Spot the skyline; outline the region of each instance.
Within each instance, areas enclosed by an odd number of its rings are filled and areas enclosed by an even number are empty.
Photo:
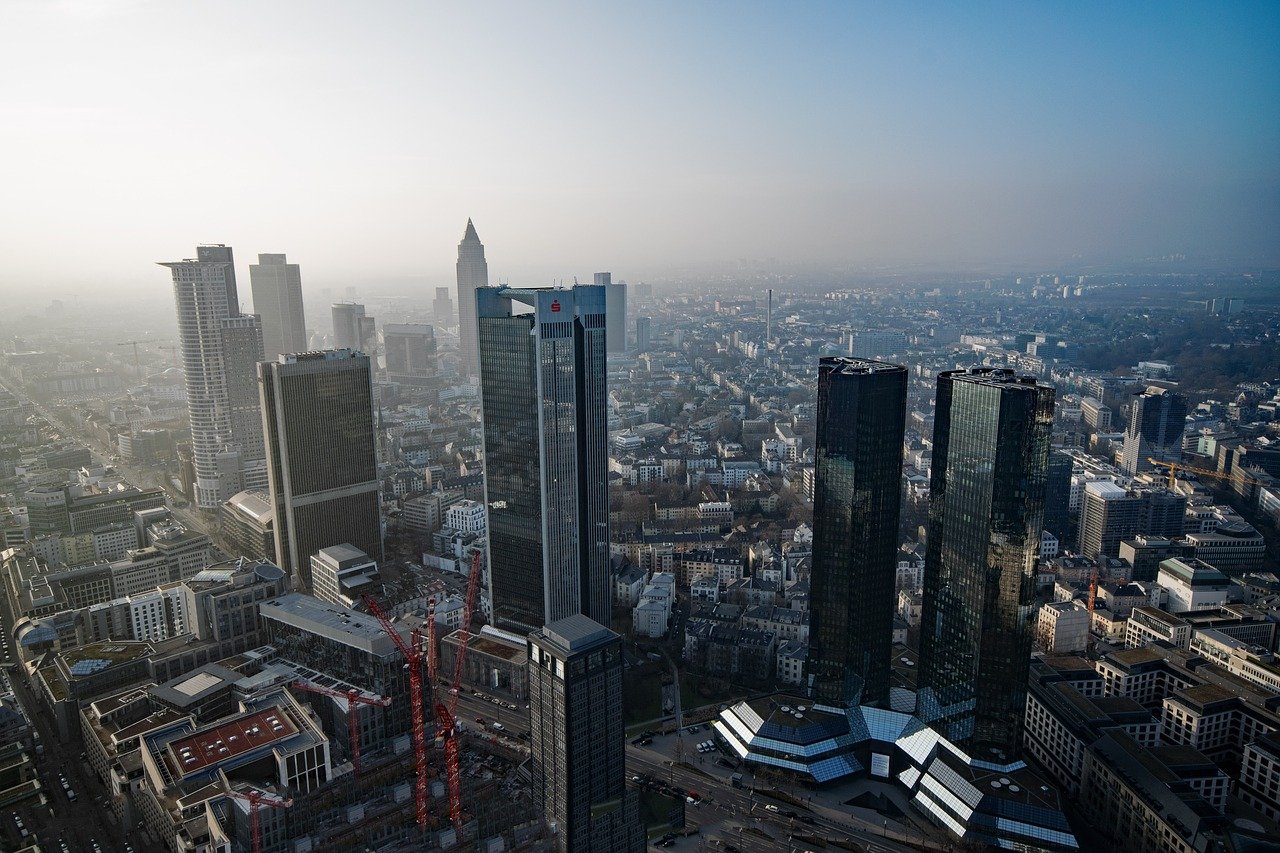
[[[990,3],[956,12],[931,8],[816,5],[799,10],[765,5],[621,8],[502,5],[499,12],[385,3],[370,7],[225,4],[217,8],[122,2],[13,3],[0,11],[0,47],[20,74],[0,97],[3,162],[22,165],[7,177],[0,295],[38,286],[57,296],[110,286],[127,295],[163,292],[152,262],[191,242],[224,242],[244,254],[285,253],[305,270],[308,289],[451,284],[460,224],[473,217],[491,249],[492,278],[527,285],[608,268],[630,282],[680,269],[773,258],[783,264],[999,269],[1010,265],[1111,264],[1181,252],[1198,261],[1267,265],[1280,259],[1280,169],[1270,154],[1280,146],[1280,61],[1269,48],[1280,34],[1280,10],[1259,3],[1197,8],[1089,6],[1069,12]]]

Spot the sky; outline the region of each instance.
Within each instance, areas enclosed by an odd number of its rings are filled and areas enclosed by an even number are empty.
[[[231,243],[242,268],[259,252],[284,252],[302,267],[304,288],[448,283],[468,216],[487,246],[491,277],[531,285],[606,269],[633,282],[674,269],[730,267],[742,259],[852,267],[1048,269],[1183,253],[1196,260],[1280,264],[1280,3],[1072,3],[426,2],[3,0],[0,17],[0,299],[20,293],[164,292],[168,273],[153,262],[191,257],[197,242]]]

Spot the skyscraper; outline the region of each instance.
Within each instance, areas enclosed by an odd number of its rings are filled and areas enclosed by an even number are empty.
[[[268,359],[274,359],[281,354],[308,351],[299,265],[287,263],[285,254],[258,254],[258,264],[250,266],[251,285],[255,312],[261,317],[264,355]]]
[[[332,314],[334,349],[347,349],[371,355],[373,347],[374,318],[367,316],[363,303],[333,303],[331,308]]]
[[[610,272],[601,272],[594,275],[594,285],[605,287],[606,297],[606,326],[607,352],[612,353],[625,353],[627,342],[627,291],[625,282],[614,283]]]
[[[488,541],[492,612],[497,625],[527,631],[579,612],[603,623],[610,619],[607,468],[607,371],[605,349],[605,288],[585,285],[567,289],[480,288],[477,294],[481,389],[485,444],[485,483],[489,520]],[[515,314],[516,302],[532,307],[532,311]]]
[[[810,644],[805,670],[814,696],[830,704],[889,706],[891,646],[895,591],[907,379],[906,367],[842,357],[822,357],[818,377],[813,556],[811,581]]]
[[[1152,469],[1147,458],[1154,458],[1160,461],[1177,461],[1181,459],[1183,438],[1188,401],[1184,394],[1158,386],[1149,386],[1144,392],[1135,397],[1126,434],[1120,467],[1129,474]]]
[[[240,484],[229,482],[226,488],[235,488],[227,497],[243,489],[266,489],[268,483],[266,469],[262,420],[257,383],[257,363],[264,359],[263,332],[260,320],[256,315],[240,315],[221,320],[222,340],[222,356],[228,405],[231,424],[231,449],[240,454]]]
[[[432,326],[424,324],[386,324],[383,328],[383,344],[387,377],[397,381],[406,382],[430,378],[436,374],[436,342]]]
[[[556,827],[557,849],[566,853],[598,851],[641,853],[646,849],[644,826],[640,819],[637,794],[626,787],[622,686],[623,672],[621,638],[602,625],[578,613],[551,623],[528,637],[531,776],[533,796],[548,823]]]
[[[636,329],[636,352],[645,352],[651,347],[652,327],[652,320],[650,317],[642,316],[636,319],[635,327]]]
[[[950,740],[966,745],[978,760],[1011,759],[1019,750],[1031,649],[1035,592],[1054,401],[1054,389],[1007,369],[983,367],[944,372],[938,378],[922,620],[918,702],[918,714]]]
[[[435,292],[435,297],[433,301],[433,313],[436,326],[442,328],[452,326],[455,320],[453,302],[447,287],[436,287]]]
[[[348,543],[379,560],[383,559],[369,357],[346,349],[285,355],[259,365],[263,425],[266,438],[271,499],[275,514],[277,564],[294,576],[294,589],[310,590],[310,557],[326,546]]]
[[[478,344],[476,289],[488,286],[488,269],[483,245],[480,241],[472,221],[468,219],[464,236],[458,247],[458,259],[456,264],[459,334],[460,373],[464,376],[478,375],[480,367]]]
[[[181,357],[187,391],[194,475],[192,498],[200,508],[213,509],[244,487],[244,469],[262,456],[260,416],[247,417],[245,407],[252,404],[244,395],[245,387],[252,388],[253,364],[262,357],[260,328],[256,317],[239,315],[232,248],[224,245],[197,246],[197,259],[161,263],[170,270],[174,289]]]

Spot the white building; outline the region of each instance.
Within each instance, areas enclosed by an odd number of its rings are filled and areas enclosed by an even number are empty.
[[[776,667],[777,677],[780,682],[785,684],[798,685],[802,684],[804,679],[804,664],[807,657],[807,644],[796,640],[790,640],[779,644],[776,649]]]
[[[1087,606],[1077,600],[1063,602],[1056,602],[1043,605],[1037,613],[1037,634],[1041,647],[1050,652],[1057,653],[1073,653],[1085,650],[1087,646],[1091,619]]]
[[[360,597],[361,593],[369,591],[378,577],[376,562],[363,551],[349,544],[344,543],[322,549],[310,558],[311,575],[314,595],[317,599],[350,608]]]
[[[445,526],[449,527],[464,533],[485,533],[487,521],[486,509],[483,503],[472,500],[464,500],[449,507],[445,513]]]
[[[1157,577],[1157,583],[1168,595],[1168,609],[1175,613],[1218,608],[1229,601],[1233,593],[1233,586],[1229,578],[1212,566],[1197,559],[1187,560],[1171,558],[1161,562]]]
[[[653,638],[661,637],[666,633],[675,599],[676,576],[666,573],[655,573],[641,594],[640,599],[632,611],[632,631],[638,636]]]
[[[1058,555],[1059,551],[1059,541],[1053,534],[1046,530],[1042,531],[1040,551],[1040,557],[1041,561],[1047,561],[1052,559]]]
[[[1177,647],[1184,649],[1188,647],[1191,636],[1191,628],[1190,623],[1173,614],[1152,607],[1136,607],[1131,613],[1125,627],[1125,644],[1128,649],[1144,646],[1158,640],[1168,642]]]

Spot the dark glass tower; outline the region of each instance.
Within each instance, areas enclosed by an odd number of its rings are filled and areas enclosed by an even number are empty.
[[[942,373],[938,378],[922,622],[918,714],[947,738],[966,747],[977,760],[1010,760],[1020,747],[1031,650],[1037,562],[1041,535],[1054,400],[1054,389],[1005,368],[975,368]]]
[[[1126,434],[1121,463],[1122,469],[1131,474],[1152,469],[1147,458],[1154,458],[1160,461],[1179,461],[1182,455],[1182,443],[1189,400],[1184,394],[1158,386],[1151,386],[1135,397]]]
[[[497,625],[527,632],[573,614],[582,613],[604,624],[610,621],[607,466],[607,374],[605,344],[605,287],[583,284],[570,289],[479,288],[476,295],[485,445],[485,477],[492,612]],[[532,307],[529,313],[515,314],[517,302]]]
[[[1071,482],[1073,470],[1073,459],[1065,453],[1055,450],[1050,453],[1046,483],[1044,527],[1062,543],[1075,540],[1071,535],[1070,513],[1069,509]]]
[[[532,793],[548,823],[557,826],[556,845],[559,851],[642,853],[646,848],[644,827],[639,815],[637,793],[626,788],[624,716],[622,702],[623,667],[621,637],[599,623],[578,614],[551,623],[528,637],[531,773]]]
[[[902,366],[845,357],[821,358],[818,379],[813,561],[811,584],[810,647],[805,669],[814,698],[837,706],[867,705],[888,708],[907,381],[907,370]]]
[[[273,505],[278,565],[293,575],[295,591],[310,591],[310,557],[325,547],[349,543],[379,561],[383,558],[369,356],[347,350],[281,355],[277,361],[258,364],[271,500]]]

